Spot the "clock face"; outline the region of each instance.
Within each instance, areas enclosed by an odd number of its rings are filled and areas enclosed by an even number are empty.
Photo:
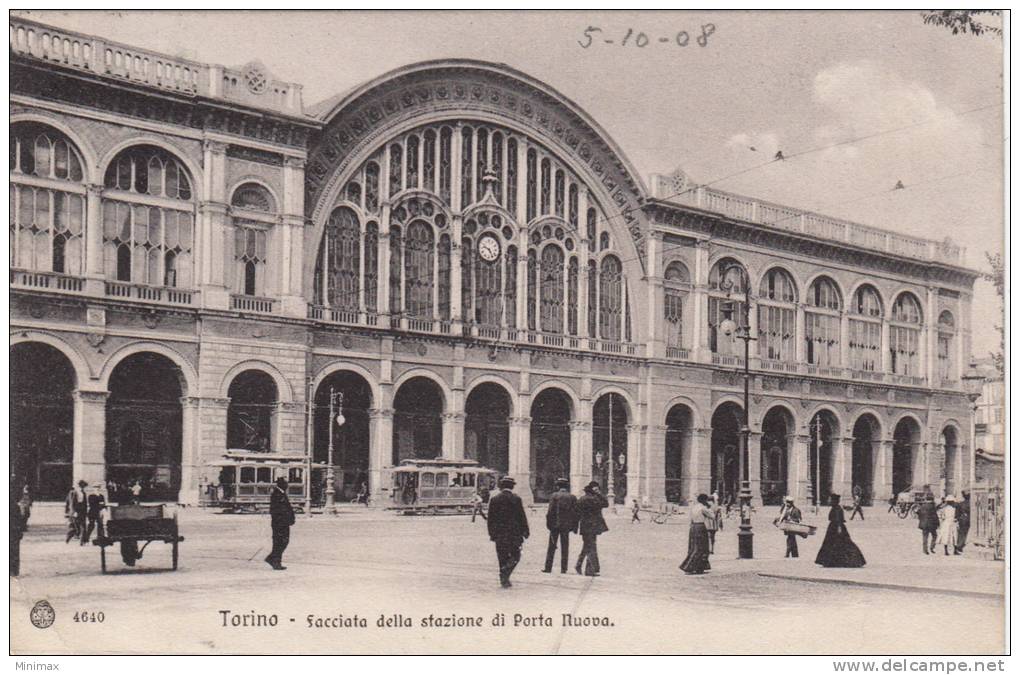
[[[500,254],[500,244],[496,238],[490,235],[486,235],[481,238],[479,242],[479,254],[482,259],[488,262],[496,261]]]

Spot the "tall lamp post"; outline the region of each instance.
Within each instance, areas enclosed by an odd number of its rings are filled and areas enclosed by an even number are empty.
[[[967,397],[971,404],[970,445],[969,460],[969,479],[970,487],[973,487],[976,477],[976,416],[977,410],[976,401],[981,395],[985,380],[978,370],[976,362],[971,360],[968,370],[962,377],[964,387]]]
[[[742,310],[742,325],[738,326],[733,319],[734,308],[733,301],[727,299],[723,305],[723,320],[720,325],[720,331],[727,336],[734,336],[744,342],[742,423],[740,431],[739,470],[741,483],[739,495],[740,505],[740,521],[738,537],[738,556],[742,559],[753,559],[753,533],[750,514],[751,510],[751,492],[749,478],[749,440],[750,436],[749,417],[749,398],[750,375],[749,364],[750,342],[756,339],[750,333],[750,280],[743,268],[738,265],[732,265],[721,271],[723,282],[719,285],[728,295],[735,285],[729,275],[734,271],[738,274],[744,290],[744,300]]]
[[[333,431],[331,426],[335,418],[337,426],[342,428],[345,419],[342,413],[343,392],[336,392],[331,386],[329,402],[329,422],[330,428],[328,438],[328,456],[326,498],[327,508],[335,513],[335,477]]]

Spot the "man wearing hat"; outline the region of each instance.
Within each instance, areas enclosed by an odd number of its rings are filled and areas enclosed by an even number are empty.
[[[597,549],[597,536],[609,530],[602,514],[602,509],[609,506],[608,501],[601,493],[598,481],[593,481],[584,487],[585,494],[578,500],[579,526],[579,531],[582,537],[583,547],[574,569],[578,574],[582,574],[582,563],[587,561],[583,574],[590,576],[600,576],[600,567]]]
[[[802,516],[801,511],[795,506],[793,497],[788,495],[784,499],[784,503],[779,516],[775,522],[780,525],[785,522],[797,523],[801,522]],[[785,557],[790,558],[799,558],[799,553],[797,539],[798,534],[788,531],[786,533],[786,550]]]
[[[501,586],[505,588],[511,587],[510,576],[520,560],[522,543],[530,534],[528,523],[521,499],[512,492],[516,481],[509,477],[502,477],[499,482],[500,492],[490,498],[489,502],[487,523],[490,540],[495,543],[498,562]]]
[[[265,560],[274,570],[283,570],[287,568],[282,565],[282,556],[289,543],[290,535],[290,527],[295,524],[296,520],[294,511],[287,494],[288,484],[286,478],[280,477],[271,491],[270,502],[270,510],[273,548]]]
[[[566,573],[568,568],[569,546],[569,536],[571,532],[577,533],[578,521],[577,498],[569,492],[569,480],[565,478],[559,478],[556,482],[557,491],[551,496],[546,516],[546,524],[550,534],[545,565],[543,572],[551,574],[558,540],[560,545],[561,555],[561,573]]]
[[[934,495],[926,495],[918,508],[918,527],[922,532],[922,549],[926,555],[933,553],[937,536],[939,525],[939,516],[934,501]]]

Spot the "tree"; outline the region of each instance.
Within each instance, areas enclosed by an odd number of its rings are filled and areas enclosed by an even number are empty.
[[[1003,32],[1000,27],[979,22],[975,18],[981,15],[986,15],[990,17],[1001,17],[1001,10],[931,10],[922,13],[924,23],[928,25],[934,25],[949,29],[953,35],[969,33],[978,36],[988,33],[1001,37]]]
[[[1000,300],[1000,304],[1004,302],[1004,288],[1005,280],[1003,255],[999,253],[992,254],[986,251],[985,256],[991,271],[982,273],[983,278],[992,283]],[[1000,348],[998,352],[991,353],[993,364],[1000,375],[1004,375],[1004,357],[1005,345],[1003,325],[996,323],[995,328],[1000,334]]]

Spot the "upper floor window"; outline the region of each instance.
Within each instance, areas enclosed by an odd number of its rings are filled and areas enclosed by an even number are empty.
[[[954,318],[951,312],[944,310],[939,316],[938,322],[937,349],[937,364],[939,381],[943,384],[955,382],[958,378],[956,374],[955,343],[956,326]]]
[[[758,298],[790,303],[796,302],[796,292],[794,283],[792,277],[784,270],[780,268],[771,268],[765,275],[762,280]]]
[[[872,286],[866,284],[861,286],[855,291],[851,311],[855,314],[868,317],[878,318],[882,318],[883,314],[883,305],[878,291]]]
[[[709,345],[712,352],[724,355],[737,355],[742,353],[735,335],[726,336],[718,330],[725,317],[727,305],[732,309],[732,318],[739,326],[744,327],[745,314],[744,309],[745,290],[749,281],[746,270],[740,262],[728,257],[718,260],[709,271],[709,286],[710,292],[708,313]]]
[[[841,295],[834,281],[826,277],[818,277],[808,289],[807,305],[805,312],[805,329],[806,359],[809,364],[825,367],[841,366],[840,350],[841,336],[841,319],[838,312],[842,309]]]
[[[893,306],[892,315],[892,320],[912,324],[920,324],[922,321],[922,312],[920,303],[913,294],[904,292],[899,296]]]
[[[796,311],[793,303],[796,301],[796,287],[790,274],[781,268],[772,268],[765,273],[760,284],[757,312],[758,318],[758,349],[760,358],[777,361],[794,361],[796,356]]]
[[[842,310],[842,302],[841,295],[838,288],[832,279],[825,277],[818,277],[811,285],[809,289],[807,301],[808,306],[815,308],[837,311]]]
[[[140,145],[122,151],[111,163],[106,172],[104,183],[107,188],[173,199],[190,200],[192,196],[190,180],[182,164],[165,150],[154,146]]]
[[[690,275],[686,266],[682,262],[674,261],[667,266],[664,274],[664,278],[667,283],[690,283]]]
[[[231,199],[231,206],[237,208],[271,214],[276,212],[275,201],[265,188],[255,183],[247,183],[238,187],[234,192]]]
[[[9,212],[10,234],[10,265],[16,268],[79,275],[84,272],[84,236],[86,213],[83,161],[75,145],[59,131],[39,123],[23,122],[10,126],[10,199]]]
[[[920,303],[912,293],[904,292],[898,297],[893,305],[892,320],[899,323],[890,326],[890,342],[891,370],[894,374],[916,377],[921,375],[920,369],[921,333],[922,312]]]
[[[663,315],[666,346],[672,348],[683,348],[685,344],[683,325],[683,313],[690,277],[688,269],[682,262],[674,261],[667,265],[664,275],[665,285]]]
[[[267,271],[269,255],[271,227],[274,223],[275,201],[265,188],[255,183],[245,183],[234,190],[231,198],[232,216],[234,231],[234,290],[238,293],[251,296],[267,295]]]

